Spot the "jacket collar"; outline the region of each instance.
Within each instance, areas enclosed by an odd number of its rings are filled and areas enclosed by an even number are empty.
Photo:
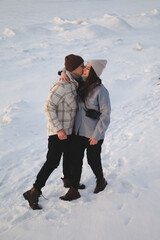
[[[78,76],[68,71],[66,71],[67,76],[69,77],[71,82],[73,82],[77,87],[82,80],[82,77],[80,76]]]

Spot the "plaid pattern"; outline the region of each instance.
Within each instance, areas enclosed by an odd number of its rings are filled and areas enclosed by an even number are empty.
[[[78,84],[75,80],[71,79],[70,78],[70,83],[62,82],[57,82],[53,84],[50,90],[50,93],[46,102],[45,105],[44,109],[47,115],[48,120],[47,129],[47,135],[49,136],[57,134],[57,131],[64,129],[67,135],[71,135],[73,127],[77,108],[77,94],[76,90],[78,86]]]

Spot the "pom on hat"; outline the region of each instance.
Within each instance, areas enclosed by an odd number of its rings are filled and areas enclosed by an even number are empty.
[[[77,68],[84,62],[83,58],[80,57],[80,56],[72,54],[69,55],[65,57],[65,66],[66,70],[67,70],[71,72]]]
[[[103,71],[106,66],[107,62],[107,60],[104,60],[99,59],[95,60],[91,60],[87,62],[91,65],[95,72],[98,77],[102,74]]]

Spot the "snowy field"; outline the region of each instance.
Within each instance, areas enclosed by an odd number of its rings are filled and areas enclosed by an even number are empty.
[[[88,0],[56,0],[0,0],[0,240],[26,240],[30,239],[47,240],[90,240],[160,240],[160,235],[160,84],[160,44],[160,0],[108,0],[104,1]],[[58,197],[66,193],[61,181],[62,171],[61,164],[51,176],[43,190],[43,194],[48,200],[40,197],[40,203],[44,209],[40,211],[34,211],[29,208],[28,203],[22,198],[22,193],[31,187],[40,168],[45,160],[47,145],[46,125],[47,121],[43,108],[52,83],[58,79],[57,71],[63,68],[65,56],[72,53],[80,55],[86,60],[97,58],[104,58],[108,60],[107,67],[102,75],[103,84],[109,89],[112,106],[111,122],[103,146],[102,160],[105,176],[109,183],[105,190],[97,195],[93,193],[95,185],[95,179],[84,158],[82,181],[88,187],[84,190],[80,190],[81,198],[75,201],[68,202],[60,201]]]

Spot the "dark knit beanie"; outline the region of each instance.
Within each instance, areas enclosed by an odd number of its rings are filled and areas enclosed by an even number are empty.
[[[80,66],[84,61],[80,56],[72,54],[71,54],[65,57],[65,66],[66,70],[70,71],[71,72]]]

